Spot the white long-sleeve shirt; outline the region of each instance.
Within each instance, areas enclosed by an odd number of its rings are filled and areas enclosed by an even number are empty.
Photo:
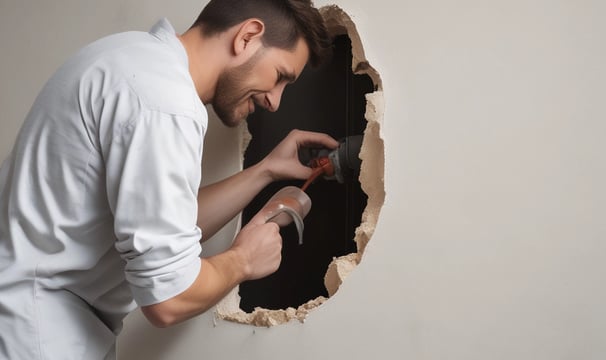
[[[101,359],[115,357],[114,343],[124,316],[136,306],[157,303],[179,294],[192,284],[200,269],[200,229],[196,226],[198,189],[200,182],[203,138],[207,127],[207,113],[197,94],[189,72],[187,53],[167,20],[161,20],[148,32],[128,32],[101,39],[82,49],[57,71],[41,91],[25,121],[10,155],[0,169],[0,359]]]

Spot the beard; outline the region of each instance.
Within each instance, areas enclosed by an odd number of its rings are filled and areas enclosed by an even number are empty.
[[[253,91],[246,88],[246,80],[259,60],[262,50],[260,48],[247,62],[234,68],[225,70],[218,78],[214,97],[212,103],[213,109],[223,124],[229,127],[236,127],[248,117],[248,107],[244,114],[238,114],[237,110],[244,102],[248,102],[250,95]]]

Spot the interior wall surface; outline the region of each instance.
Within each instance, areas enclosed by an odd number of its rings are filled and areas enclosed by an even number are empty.
[[[170,329],[154,329],[136,311],[128,317],[118,343],[119,358],[124,359],[445,359],[602,359],[606,351],[606,187],[606,165],[604,139],[606,132],[606,21],[606,3],[599,1],[532,1],[358,0],[321,1],[317,5],[337,4],[349,14],[357,26],[368,62],[382,75],[385,105],[382,130],[385,146],[385,201],[377,227],[360,263],[333,297],[310,313],[305,323],[293,322],[268,329],[217,320],[212,311]],[[84,44],[106,34],[129,29],[146,30],[161,16],[169,17],[178,31],[185,31],[205,1],[115,0],[104,1],[60,0],[49,2],[0,0],[0,158],[6,157],[22,121],[42,84],[67,56]],[[230,166],[216,159],[204,176],[220,176],[238,168],[239,152],[238,132],[215,126],[210,131],[205,156],[231,156]],[[233,234],[227,233],[217,241],[225,246]]]

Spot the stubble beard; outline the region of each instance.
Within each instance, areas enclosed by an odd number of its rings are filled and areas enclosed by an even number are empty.
[[[245,88],[246,80],[255,65],[258,61],[262,50],[260,49],[245,63],[235,68],[226,70],[219,76],[212,105],[214,111],[224,125],[231,127],[235,127],[247,119],[248,114],[247,110],[244,115],[239,115],[237,111],[244,101],[248,102],[252,90]]]

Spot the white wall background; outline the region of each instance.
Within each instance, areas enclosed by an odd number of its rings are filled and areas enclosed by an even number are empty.
[[[603,359],[606,355],[606,161],[604,140],[606,133],[606,3],[602,1],[524,0],[495,1],[397,0],[335,0],[356,21],[369,61],[383,77],[386,105],[383,131],[386,149],[386,200],[377,229],[362,261],[335,296],[311,314],[305,324],[291,323],[265,330],[213,320],[212,312],[171,329],[151,329],[137,312],[129,316],[118,346],[121,359],[466,359]],[[147,30],[159,16],[168,16],[179,32],[188,28],[205,1],[115,0],[104,1],[62,0],[51,1],[0,0],[0,158],[7,156],[20,124],[42,83],[67,56],[86,43],[109,33],[130,29]],[[238,154],[219,147],[227,140],[236,148],[235,132],[213,127],[207,153],[236,159]],[[217,160],[211,168],[223,173],[234,169],[221,167]]]

